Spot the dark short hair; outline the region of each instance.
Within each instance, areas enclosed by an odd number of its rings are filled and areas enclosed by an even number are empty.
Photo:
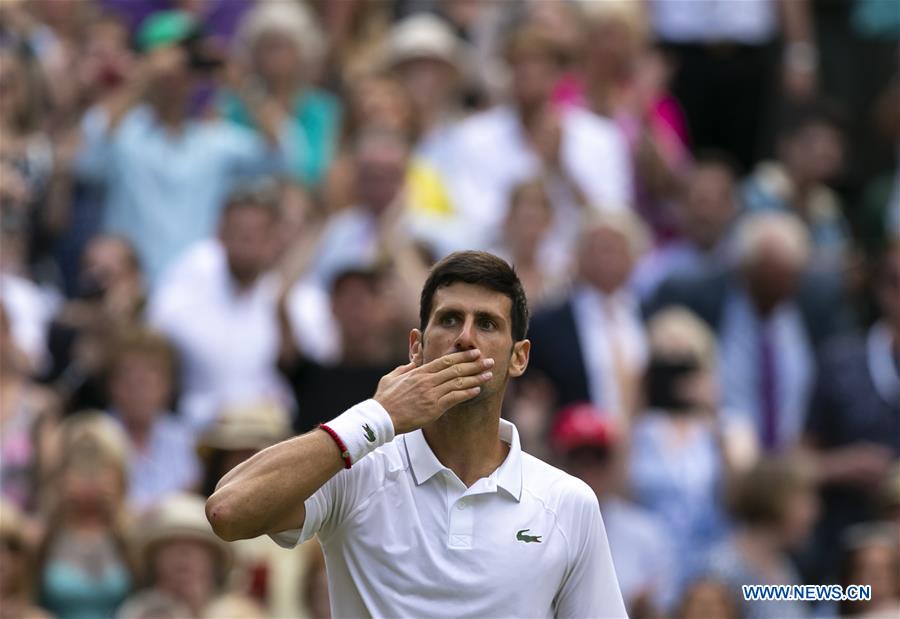
[[[461,282],[480,286],[505,295],[511,300],[510,320],[512,336],[514,341],[524,340],[527,334],[529,314],[526,296],[522,285],[513,267],[501,258],[487,252],[479,251],[459,251],[451,254],[433,266],[422,290],[420,301],[420,328],[424,332],[432,311],[434,293],[440,288]]]
[[[787,104],[780,112],[777,124],[777,133],[779,138],[791,138],[807,128],[817,125],[824,125],[832,128],[842,134],[846,134],[848,127],[847,117],[842,107],[837,103],[829,99],[815,99],[798,103]]]
[[[331,294],[334,295],[342,285],[350,281],[356,280],[363,281],[371,287],[376,288],[384,282],[386,275],[383,269],[376,267],[370,267],[358,266],[344,268],[336,272],[331,280],[330,289]]]

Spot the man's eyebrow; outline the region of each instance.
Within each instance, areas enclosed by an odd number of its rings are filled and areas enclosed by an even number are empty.
[[[439,307],[435,309],[434,313],[436,316],[441,315],[462,315],[466,313],[466,309],[458,306],[448,306],[444,307]],[[507,322],[506,318],[500,314],[489,310],[480,309],[474,312],[476,318],[488,318],[503,323]]]

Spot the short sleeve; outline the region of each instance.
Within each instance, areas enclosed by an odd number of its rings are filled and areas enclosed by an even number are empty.
[[[559,510],[561,519],[560,523],[568,543],[569,565],[560,590],[556,598],[555,618],[577,618],[590,617],[608,619],[619,619],[627,616],[597,499],[592,490],[584,483],[576,480],[563,498]]]
[[[371,453],[348,469],[343,470],[333,477],[304,502],[306,516],[304,522],[300,528],[269,535],[275,542],[285,548],[291,548],[310,539],[316,535],[324,542],[339,530],[349,517],[374,494],[382,488],[388,478],[387,469],[391,468],[389,452],[395,450],[391,443]]]

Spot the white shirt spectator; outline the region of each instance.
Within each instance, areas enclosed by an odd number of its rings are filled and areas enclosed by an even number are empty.
[[[530,148],[519,119],[511,106],[501,105],[461,122],[451,136],[453,153],[448,164],[442,164],[441,171],[447,181],[459,217],[465,222],[470,247],[487,248],[495,245],[507,211],[511,192],[516,185],[536,177],[541,169],[539,158]],[[628,208],[632,203],[632,170],[627,146],[615,123],[580,108],[571,108],[561,113],[561,166],[577,184],[592,206],[600,208]],[[551,245],[568,247],[577,232],[580,210],[573,196],[566,188],[551,185],[548,189],[555,208],[555,219],[547,241]]]
[[[615,368],[615,354],[619,354],[623,369],[635,376],[640,375],[646,364],[648,355],[646,337],[637,303],[629,293],[623,290],[609,297],[589,286],[581,285],[575,291],[572,297],[573,310],[592,402],[598,408],[618,415],[626,409]]]
[[[41,371],[48,361],[47,332],[58,302],[29,280],[9,273],[0,273],[0,299],[7,314],[13,340],[28,358],[34,369]]]
[[[443,466],[428,446],[421,429],[397,438],[331,479],[305,502],[306,516],[302,529],[285,532],[272,537],[286,548],[318,534],[325,553],[333,617],[387,616],[392,617],[626,617],[597,500],[592,490],[581,481],[521,451],[518,434],[512,423],[500,420],[500,438],[511,446],[507,458],[496,471],[467,488],[450,469]]]
[[[151,324],[169,337],[179,352],[182,365],[182,385],[181,412],[192,427],[199,431],[215,419],[218,412],[224,405],[266,400],[287,404],[290,400],[276,369],[279,339],[276,311],[277,279],[271,274],[262,276],[247,290],[238,289],[228,271],[224,249],[216,239],[197,244],[178,259],[151,298],[148,317]]]
[[[778,29],[776,0],[651,0],[650,14],[654,30],[661,41],[676,43],[710,43],[725,41],[754,45],[766,44],[774,37]]]

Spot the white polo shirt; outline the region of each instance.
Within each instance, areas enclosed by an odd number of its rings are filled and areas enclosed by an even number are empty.
[[[500,438],[511,446],[507,458],[495,472],[468,487],[436,458],[420,430],[396,438],[334,477],[305,502],[306,518],[302,530],[283,531],[272,539],[288,548],[318,533],[325,554],[333,616],[340,618],[374,617],[543,617],[618,618],[626,616],[597,500],[592,490],[581,481],[521,451],[517,430],[510,422],[500,420]]]

